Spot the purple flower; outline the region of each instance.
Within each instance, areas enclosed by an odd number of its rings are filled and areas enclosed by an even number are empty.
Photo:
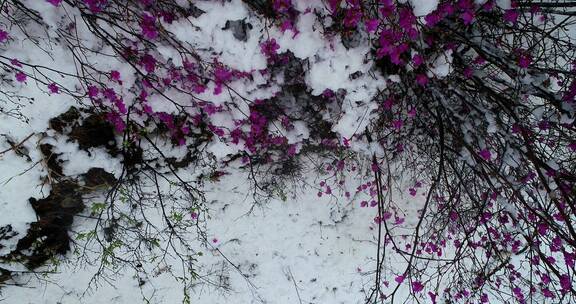
[[[512,9],[508,9],[510,10],[506,10],[503,16],[504,20],[507,22],[514,24],[516,24],[517,21],[519,16],[520,16],[520,12],[518,10]]]
[[[496,3],[494,2],[496,1],[490,0],[488,1],[482,6],[483,10],[488,11],[490,11],[494,9]]]
[[[232,72],[229,70],[223,67],[219,66],[220,67],[215,68],[214,72],[214,76],[215,76],[217,82],[222,83],[226,82],[232,78]]]
[[[412,28],[412,25],[416,22],[416,18],[413,13],[413,11],[409,8],[402,8],[404,9],[400,10],[398,18],[399,18],[398,24],[399,22],[400,27],[407,31],[408,30]]]
[[[377,29],[379,24],[379,20],[377,19],[368,19],[370,20],[366,20],[365,23],[366,30],[369,34],[370,33],[376,32]]]
[[[295,144],[291,144],[293,145],[289,145],[287,152],[288,156],[294,156],[296,153],[297,145]]]
[[[441,17],[438,13],[434,12],[434,13],[429,14],[424,17],[426,24],[428,27],[432,27],[439,23],[441,19]]]
[[[356,27],[359,21],[361,20],[362,16],[362,12],[358,9],[350,9],[348,10],[347,10],[345,15],[344,18],[344,25],[347,27],[351,28]]]
[[[460,16],[463,21],[464,24],[466,25],[470,25],[475,18],[474,11],[470,10],[465,10]]]
[[[393,0],[383,0],[379,2],[381,3],[379,4],[383,5],[380,9],[380,13],[381,13],[383,17],[387,17],[391,15],[395,12],[396,8]]]
[[[416,80],[417,84],[424,87],[425,86],[426,86],[429,80],[427,76],[424,74],[420,74],[416,75]]]
[[[273,0],[272,6],[273,6],[274,11],[276,11],[278,13],[287,13],[290,9],[292,6],[291,0]]]
[[[531,58],[530,54],[522,53],[518,56],[517,63],[518,61],[518,66],[522,68],[528,68],[532,61],[532,56]]]
[[[63,0],[45,0],[54,6],[59,6],[62,1]]]
[[[114,70],[110,72],[110,77],[112,80],[119,81],[120,79],[120,73],[118,71]]]
[[[412,64],[413,62],[414,67],[418,67],[419,66],[423,63],[424,63],[424,59],[422,55],[419,54],[415,54],[412,59]]]
[[[142,22],[141,20],[140,26],[142,30],[142,34],[148,39],[156,39],[158,35],[158,32],[156,28],[156,19],[154,16],[147,13],[144,13],[142,17]]]
[[[517,287],[514,287],[513,290],[513,292],[516,298],[520,301],[522,301],[524,298],[524,294],[523,296],[521,288]]]
[[[260,45],[262,54],[263,54],[268,58],[272,58],[276,56],[277,55],[277,51],[280,47],[274,38],[267,40]]]
[[[90,98],[94,98],[98,96],[99,93],[99,89],[95,86],[91,85],[89,86],[87,91],[88,95]]]
[[[59,88],[56,83],[52,83],[48,85],[48,88],[51,93],[58,94],[59,92]]]
[[[7,32],[3,30],[0,29],[0,43],[2,43],[8,40],[9,36]]]
[[[152,56],[148,54],[145,54],[142,58],[140,62],[140,63],[148,73],[153,73],[155,69],[156,65],[156,59]]]
[[[22,67],[22,64],[18,61],[20,60],[13,58],[15,59],[11,59],[10,62],[13,66],[20,67]]]
[[[490,161],[491,157],[491,153],[488,149],[484,149],[480,151],[479,154],[484,160],[489,161]]]
[[[102,10],[107,3],[107,0],[84,0],[84,2],[90,10],[91,12],[96,14],[102,11]]]
[[[563,294],[568,292],[572,288],[572,284],[571,279],[568,275],[564,274],[560,276],[560,284],[562,289],[561,291]]]
[[[453,210],[451,212],[450,210],[449,216],[452,221],[454,221],[458,220],[459,216],[457,212]]]
[[[436,304],[437,302],[436,303],[437,294],[430,291],[429,290],[428,294],[432,302],[432,304]]]
[[[547,288],[543,288],[542,290],[542,294],[543,294],[545,298],[555,298],[555,295]]]
[[[27,78],[27,75],[25,73],[21,72],[17,72],[15,76],[15,79],[19,82],[25,82]]]
[[[424,285],[420,282],[418,281],[414,281],[412,284],[412,290],[416,293],[420,292],[424,289]]]
[[[454,14],[455,10],[455,8],[452,3],[447,2],[442,4],[441,4],[438,9],[438,11],[442,14],[446,16]]]

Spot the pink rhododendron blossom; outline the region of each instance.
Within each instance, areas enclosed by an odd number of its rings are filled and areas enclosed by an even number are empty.
[[[59,88],[57,84],[56,83],[52,83],[48,85],[48,90],[49,88],[50,93],[58,94],[59,92]]]
[[[437,294],[430,291],[429,290],[428,295],[430,298],[432,304],[436,304],[437,302],[436,303]]]
[[[477,56],[473,61],[474,64],[478,65],[482,65],[486,63],[486,61],[483,57],[479,56]]]
[[[518,301],[522,302],[524,300],[524,296],[521,289],[518,287],[514,287],[513,289],[513,293],[515,297],[516,297]]]
[[[25,73],[21,72],[17,72],[15,75],[15,79],[19,82],[25,82],[27,79],[27,75]]]
[[[7,41],[9,37],[8,33],[5,31],[0,29],[0,43],[3,43]]]
[[[429,81],[428,77],[424,74],[419,74],[417,75],[416,76],[416,83],[421,86],[425,86],[427,85]]]
[[[564,274],[560,276],[560,278],[561,292],[564,294],[568,292],[569,292],[572,287],[572,280],[569,275],[565,274]]]
[[[118,113],[114,112],[110,112],[106,114],[106,119],[113,125],[115,130],[119,133],[123,133],[126,127],[125,123],[121,116]]]
[[[292,9],[292,1],[290,0],[273,0],[272,3],[273,10],[279,13],[284,13],[288,12],[291,7]]]
[[[533,4],[530,8],[530,13],[532,14],[536,14],[541,12],[542,11],[540,7],[540,6],[536,5],[538,4]]]
[[[383,0],[379,2],[382,5],[380,9],[380,13],[381,13],[383,17],[388,17],[394,13],[396,9],[396,7],[393,0]]]
[[[465,10],[460,16],[462,20],[465,25],[470,25],[473,21],[475,19],[475,15],[473,11],[469,10]]]
[[[89,87],[88,85],[87,91],[88,95],[90,98],[94,98],[98,96],[99,92],[99,90],[96,86],[90,85]]]
[[[356,9],[347,9],[344,18],[344,26],[349,27],[349,28],[356,27],[362,17],[362,13],[360,10]]]
[[[457,221],[459,217],[458,213],[456,211],[452,210],[451,212],[450,210],[449,216],[452,221]]]
[[[383,106],[383,108],[388,111],[390,111],[392,108],[394,104],[394,100],[392,98],[388,98],[384,101]]]
[[[486,11],[490,11],[494,9],[495,7],[496,2],[493,0],[488,0],[482,7],[483,10]]]
[[[59,6],[60,4],[63,0],[46,0],[46,1],[54,6]]]
[[[383,218],[384,220],[388,220],[392,217],[392,213],[388,211],[385,211],[383,214]]]
[[[425,16],[424,19],[428,27],[433,27],[440,22],[442,18],[440,14],[436,12],[434,12]]]
[[[566,267],[567,266],[570,268],[574,268],[575,264],[576,254],[572,253],[569,253],[565,251],[563,251],[563,254]]]
[[[120,73],[118,71],[114,70],[110,72],[110,78],[115,81],[119,81],[120,79]]]
[[[92,13],[96,14],[102,11],[106,5],[107,4],[107,0],[84,0],[84,2],[90,10]]]
[[[555,297],[554,293],[550,291],[551,290],[547,288],[543,288],[542,291],[543,296],[546,298],[555,298]]]
[[[367,31],[368,33],[372,33],[376,32],[377,29],[380,21],[377,19],[369,19],[365,21],[366,32]]]
[[[519,15],[520,17],[520,13],[518,10],[514,9],[508,9],[510,10],[506,10],[503,17],[505,21],[510,23],[514,24],[517,22]]]
[[[13,59],[10,60],[11,65],[15,66],[16,67],[22,67],[22,65],[18,59],[13,58]]]
[[[260,45],[262,54],[263,54],[268,58],[272,58],[277,55],[277,51],[280,47],[274,38],[267,40]]]
[[[417,293],[421,292],[424,288],[424,286],[421,282],[417,281],[413,281],[415,282],[412,282],[412,288],[413,292]]]
[[[142,22],[141,20],[140,26],[142,30],[142,34],[148,39],[152,40],[157,38],[158,36],[158,32],[156,26],[156,19],[153,15],[146,13],[144,13],[142,17]]]
[[[455,13],[456,12],[456,8],[455,8],[453,3],[449,2],[445,2],[441,4],[440,4],[437,10],[439,13],[445,16],[449,16]]]
[[[396,281],[399,285],[400,284],[404,281],[405,277],[401,275],[399,277],[398,275],[395,279],[395,283]]]
[[[418,54],[417,54],[412,57],[412,62],[415,68],[416,67],[417,67],[424,63],[424,59],[422,55]]]
[[[297,32],[297,31],[294,26],[293,22],[289,20],[284,20],[286,21],[283,21],[280,27],[280,28],[283,33],[287,31],[287,30],[291,30],[296,36]]]
[[[156,67],[156,59],[152,56],[148,54],[145,54],[141,59],[139,64],[143,66],[145,71],[149,73],[153,73],[155,71]]]
[[[481,156],[484,160],[488,161],[490,160],[492,156],[490,151],[487,149],[483,149],[479,152],[480,158]]]
[[[518,65],[519,67],[524,68],[528,68],[532,62],[532,58],[529,54],[522,52],[521,53],[517,59]]]
[[[412,25],[416,23],[416,18],[414,14],[413,13],[412,9],[405,7],[399,11],[398,18],[399,18],[398,23],[402,29],[403,28],[406,32],[407,31],[412,28]]]

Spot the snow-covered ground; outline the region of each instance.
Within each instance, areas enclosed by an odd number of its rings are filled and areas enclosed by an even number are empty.
[[[247,174],[242,172],[234,172],[207,186],[207,195],[211,218],[208,222],[208,234],[213,247],[204,249],[198,264],[201,273],[209,273],[206,277],[212,284],[199,280],[198,285],[190,290],[191,303],[362,303],[374,280],[376,237],[375,226],[371,220],[375,212],[375,208],[365,208],[336,196],[317,198],[315,189],[302,183],[303,188],[284,200],[273,200],[255,206],[246,182]],[[17,281],[26,283],[26,287],[10,287],[2,290],[2,298],[7,303],[124,303],[139,302],[146,297],[152,303],[180,303],[183,298],[182,286],[167,273],[159,271],[141,286],[135,272],[127,271],[109,280],[100,280],[94,286],[89,284],[99,265],[76,264],[77,254],[70,252],[57,268],[49,267],[57,272],[44,277],[24,276]],[[81,231],[90,227],[86,221],[78,220],[72,230]],[[166,267],[179,267],[176,262]],[[31,186],[34,180],[30,178]]]

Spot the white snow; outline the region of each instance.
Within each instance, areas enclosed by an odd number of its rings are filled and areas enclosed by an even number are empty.
[[[410,0],[410,4],[412,5],[414,14],[416,16],[424,16],[429,14],[437,8],[439,0]]]

